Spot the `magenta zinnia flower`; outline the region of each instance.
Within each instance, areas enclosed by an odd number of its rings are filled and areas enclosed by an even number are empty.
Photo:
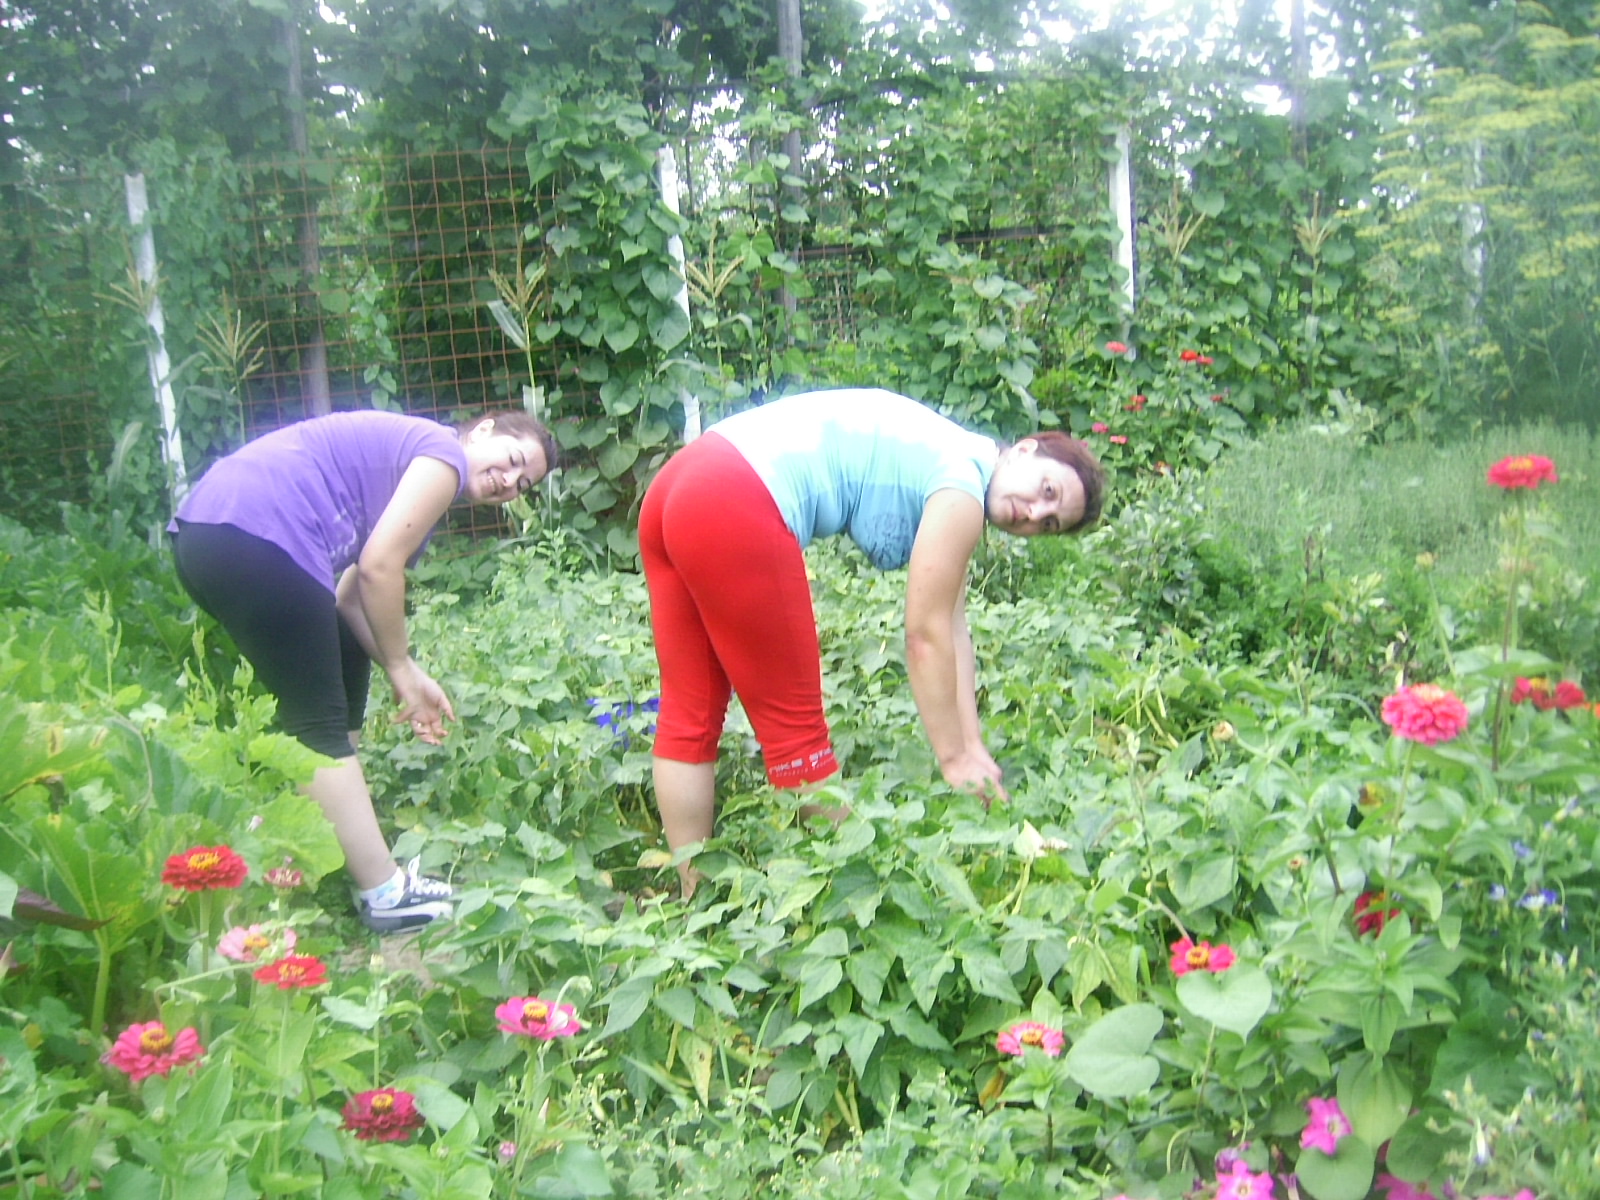
[[[1335,1154],[1339,1140],[1352,1132],[1350,1123],[1343,1113],[1337,1099],[1312,1098],[1307,1100],[1306,1107],[1310,1118],[1302,1133],[1300,1141],[1302,1148],[1315,1148],[1330,1156]]]
[[[1487,475],[1488,482],[1505,490],[1524,488],[1532,491],[1545,482],[1555,483],[1559,481],[1555,466],[1550,458],[1534,455],[1521,455],[1504,458],[1489,468]]]
[[[415,1098],[411,1093],[391,1088],[382,1088],[358,1093],[349,1100],[342,1111],[343,1128],[354,1133],[359,1140],[390,1142],[405,1140],[426,1122],[415,1106]]]
[[[1236,956],[1233,950],[1225,945],[1212,946],[1209,942],[1203,941],[1197,944],[1187,936],[1171,944],[1171,955],[1170,965],[1173,972],[1180,976],[1196,970],[1208,970],[1214,973],[1225,971],[1235,964]]]
[[[123,1031],[102,1061],[126,1073],[135,1084],[153,1075],[167,1076],[175,1066],[195,1061],[204,1054],[197,1031],[191,1027],[182,1029],[174,1038],[160,1021],[134,1025]]]
[[[1464,703],[1452,693],[1431,682],[1402,687],[1382,702],[1381,717],[1399,738],[1430,745],[1451,740],[1465,731],[1469,713]]]
[[[162,873],[162,881],[170,886],[190,891],[236,888],[242,884],[248,873],[247,865],[241,857],[228,846],[211,847],[197,846],[168,858]]]
[[[1037,1022],[1018,1022],[1000,1033],[996,1041],[996,1048],[1002,1053],[1022,1058],[1027,1048],[1038,1049],[1051,1058],[1061,1055],[1065,1042],[1063,1032]]]
[[[1216,1200],[1271,1200],[1274,1194],[1274,1183],[1270,1173],[1253,1174],[1247,1163],[1241,1160],[1233,1162],[1231,1172],[1218,1175]]]
[[[501,1031],[545,1041],[575,1035],[582,1027],[571,1005],[549,1003],[538,997],[515,997],[498,1006],[495,1011]]]

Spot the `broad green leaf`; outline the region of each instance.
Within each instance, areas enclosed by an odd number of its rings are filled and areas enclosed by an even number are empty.
[[[1219,1028],[1244,1036],[1254,1029],[1270,1008],[1273,996],[1270,982],[1264,971],[1253,965],[1237,964],[1224,972],[1193,971],[1179,977],[1176,988],[1179,1001],[1192,1013]]]
[[[1175,897],[1184,911],[1193,911],[1220,901],[1231,895],[1237,885],[1237,866],[1232,853],[1219,852],[1180,859],[1168,870],[1168,878]]]
[[[1429,1179],[1437,1170],[1451,1144],[1449,1137],[1431,1128],[1428,1115],[1419,1113],[1406,1119],[1389,1141],[1385,1157],[1385,1166],[1389,1173],[1408,1182],[1421,1183]]]
[[[1411,1108],[1412,1090],[1392,1064],[1365,1054],[1358,1054],[1348,1057],[1341,1066],[1337,1082],[1337,1097],[1340,1107],[1351,1124],[1353,1133],[1369,1145],[1378,1146],[1389,1140],[1404,1125]]]
[[[1372,1185],[1375,1168],[1375,1154],[1368,1144],[1358,1136],[1348,1135],[1338,1141],[1335,1154],[1331,1156],[1315,1148],[1302,1149],[1296,1161],[1295,1170],[1300,1186],[1316,1200],[1365,1200]]]
[[[843,968],[837,959],[814,959],[807,961],[800,974],[801,991],[797,1003],[797,1010],[802,1011],[810,1005],[832,993],[844,980]]]
[[[1094,1024],[1078,1038],[1067,1055],[1066,1064],[1069,1075],[1092,1094],[1107,1097],[1133,1096],[1149,1090],[1159,1078],[1159,1063],[1148,1051],[1163,1022],[1161,1011],[1155,1005],[1140,1003],[1113,1010]]]

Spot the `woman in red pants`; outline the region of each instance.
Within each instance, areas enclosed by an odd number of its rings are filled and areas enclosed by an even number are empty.
[[[823,712],[818,641],[802,550],[813,538],[847,532],[880,569],[907,566],[906,653],[911,686],[925,731],[947,782],[990,798],[1005,797],[1000,769],[984,746],[976,710],[974,654],[963,610],[967,567],[986,523],[1018,536],[1078,532],[1099,518],[1103,491],[1102,468],[1080,440],[1052,430],[1005,445],[965,429],[909,398],[872,388],[798,394],[727,418],[672,458],[651,485],[643,502],[639,533],[663,689],[653,760],[655,790],[669,846],[676,849],[711,836],[715,813],[714,775],[718,744],[731,694],[738,693],[760,741],[769,779],[778,788],[797,788],[826,779],[838,770]],[[686,897],[698,878],[686,861],[679,868]]]

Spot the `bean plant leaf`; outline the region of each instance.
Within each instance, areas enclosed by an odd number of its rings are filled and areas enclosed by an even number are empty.
[[[1253,965],[1237,965],[1223,972],[1191,971],[1177,980],[1177,997],[1188,1011],[1220,1029],[1246,1036],[1254,1029],[1270,1008],[1273,996],[1270,982],[1263,970]]]
[[[1296,1161],[1295,1173],[1301,1188],[1317,1200],[1364,1200],[1371,1188],[1375,1169],[1375,1153],[1364,1140],[1354,1135],[1348,1135],[1339,1139],[1335,1154],[1329,1155],[1316,1148],[1303,1149]]]
[[[1412,1093],[1404,1078],[1388,1063],[1365,1054],[1357,1054],[1345,1060],[1339,1072],[1336,1093],[1340,1107],[1351,1124],[1353,1133],[1370,1145],[1381,1145],[1392,1137],[1405,1123],[1411,1107]]]
[[[1184,910],[1200,909],[1226,898],[1234,891],[1238,879],[1236,862],[1232,854],[1224,852],[1179,860],[1167,873],[1175,897]]]
[[[1418,1114],[1407,1119],[1390,1139],[1385,1156],[1385,1165],[1390,1174],[1410,1182],[1420,1182],[1427,1179],[1437,1170],[1450,1144],[1448,1137],[1430,1128],[1428,1115]]]
[[[1154,1005],[1141,1003],[1125,1006],[1108,1013],[1078,1038],[1066,1058],[1067,1072],[1091,1094],[1104,1097],[1132,1096],[1146,1091],[1154,1085],[1159,1075],[1159,1063],[1148,1051],[1163,1022],[1161,1010]]]

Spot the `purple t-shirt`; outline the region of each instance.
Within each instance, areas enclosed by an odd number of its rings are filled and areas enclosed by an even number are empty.
[[[380,411],[355,411],[304,420],[262,436],[215,463],[183,500],[169,529],[177,532],[179,523],[231,525],[280,547],[311,577],[333,592],[337,576],[355,562],[411,462],[421,456],[437,458],[457,470],[459,498],[469,471],[464,449],[455,431],[430,419]]]

